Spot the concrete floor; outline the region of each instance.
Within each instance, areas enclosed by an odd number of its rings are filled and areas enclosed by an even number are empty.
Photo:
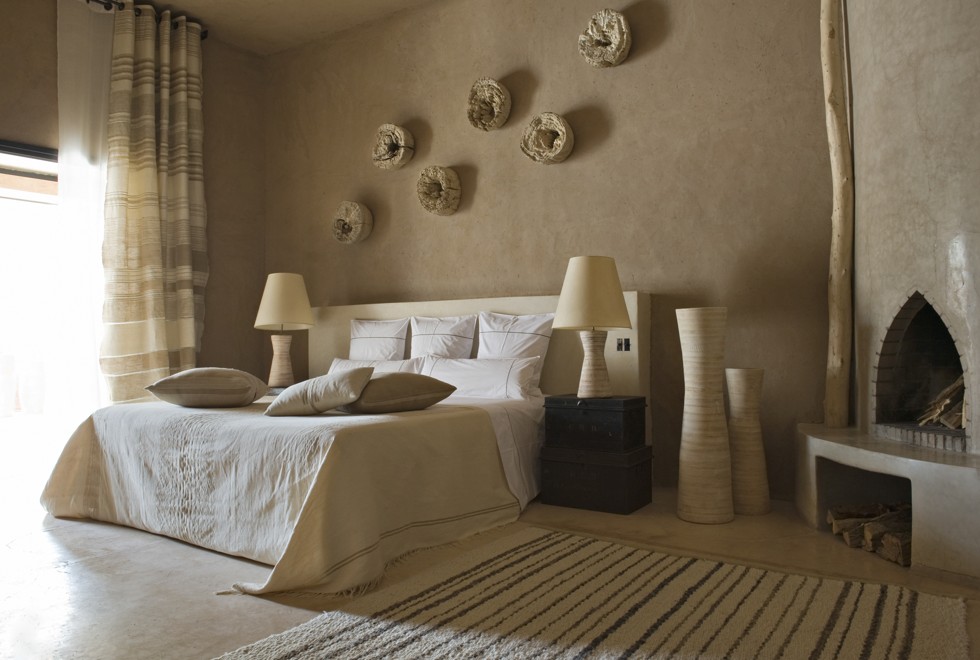
[[[342,605],[345,599],[317,602],[291,602],[244,596],[215,595],[237,581],[262,581],[269,567],[205,550],[143,532],[97,522],[56,520],[45,515],[36,501],[58,444],[42,440],[43,433],[35,433],[36,447],[29,457],[13,453],[10,440],[24,434],[8,420],[0,420],[0,497],[4,503],[0,549],[0,658],[210,658],[310,619],[322,610]],[[656,490],[654,503],[628,517],[532,504],[516,525],[527,524],[578,532],[647,547],[798,572],[901,584],[926,592],[967,597],[972,657],[980,659],[980,587],[951,575],[924,574],[895,566],[862,551],[847,548],[831,534],[817,532],[804,526],[789,503],[777,502],[768,516],[740,517],[727,525],[694,525],[675,518],[673,490]],[[449,556],[509,532],[508,527],[479,535],[456,545],[415,553],[389,570],[384,583],[395,583]]]

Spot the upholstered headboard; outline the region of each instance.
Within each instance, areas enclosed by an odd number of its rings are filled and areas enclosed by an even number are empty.
[[[333,306],[314,308],[315,327],[309,332],[309,372],[311,377],[326,373],[334,357],[347,358],[349,352],[350,320],[355,319],[395,319],[416,316],[457,316],[487,311],[516,315],[552,312],[557,308],[558,295],[513,297]],[[612,388],[615,394],[646,396],[649,402],[650,388],[650,336],[651,310],[649,293],[632,291],[624,294],[633,329],[610,330],[605,353]],[[554,330],[542,372],[541,387],[546,394],[569,394],[577,390],[583,355],[578,332],[571,330]],[[618,340],[629,340],[630,351],[617,351]],[[647,433],[649,438],[650,423],[648,416]]]

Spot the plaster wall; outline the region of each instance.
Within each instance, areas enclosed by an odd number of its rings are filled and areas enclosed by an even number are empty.
[[[727,365],[766,369],[762,419],[773,495],[788,499],[793,491],[795,423],[820,420],[826,345],[826,286],[831,196],[819,59],[819,2],[637,0],[620,7],[634,30],[630,58],[614,69],[594,70],[577,53],[577,38],[598,6],[585,0],[519,1],[446,0],[269,58],[265,106],[266,273],[288,269],[305,275],[313,305],[344,304],[558,293],[568,258],[583,253],[615,256],[624,288],[653,292],[651,400],[656,484],[675,484],[683,398],[683,379],[675,309],[716,304],[728,307]],[[544,166],[530,161],[519,150],[520,135],[533,116],[545,110],[564,114],[575,132],[575,151],[563,164]],[[499,131],[483,133],[468,124],[464,107],[470,85],[481,76],[495,77],[509,88],[514,98],[510,121]],[[455,168],[464,192],[459,212],[449,217],[430,216],[418,203],[414,186],[422,167],[434,164]],[[406,126],[416,138],[415,159],[400,171],[382,171],[371,165],[370,152],[376,128],[386,121]],[[329,228],[334,209],[344,200],[362,201],[373,210],[376,228],[367,242],[347,247],[332,240]],[[228,167],[209,154],[208,169]]]
[[[6,0],[0,3],[0,139],[51,148],[58,148],[57,61],[56,0]]]
[[[958,347],[967,382],[968,432],[980,402],[977,372],[980,362],[980,184],[980,51],[980,4],[970,0],[939,0],[927,4],[909,0],[876,0],[849,3],[849,34],[853,81],[856,206],[855,215],[855,286],[858,422],[863,431],[873,422],[873,382],[877,350],[894,316],[912,293],[920,291],[942,317]],[[967,450],[980,453],[975,427]]]
[[[203,44],[205,183],[208,218],[207,234],[210,272],[206,291],[204,332],[199,365],[240,368],[265,379],[271,360],[271,346],[268,335],[252,328],[265,280],[264,263],[265,258],[264,119],[260,100],[265,80],[263,58],[237,49],[211,36]]]

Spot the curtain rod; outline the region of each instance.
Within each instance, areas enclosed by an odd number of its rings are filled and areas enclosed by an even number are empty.
[[[125,8],[125,4],[120,0],[85,0],[86,4],[94,3],[100,5],[107,11],[111,11],[115,9],[121,10]],[[201,39],[203,40],[208,37],[208,30],[202,26]],[[141,11],[139,7],[134,7],[134,10],[137,16],[141,14]]]

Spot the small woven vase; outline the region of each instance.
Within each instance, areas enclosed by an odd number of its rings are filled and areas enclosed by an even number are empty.
[[[770,512],[770,500],[766,465],[760,420],[760,403],[764,373],[763,369],[729,369],[725,371],[729,402],[729,416],[728,423],[731,451],[734,510],[736,514],[762,515]]]
[[[676,311],[682,354],[685,391],[680,449],[677,516],[689,522],[712,524],[729,522],[734,519],[730,449],[724,402],[724,344],[727,319],[727,307],[680,309]]]

